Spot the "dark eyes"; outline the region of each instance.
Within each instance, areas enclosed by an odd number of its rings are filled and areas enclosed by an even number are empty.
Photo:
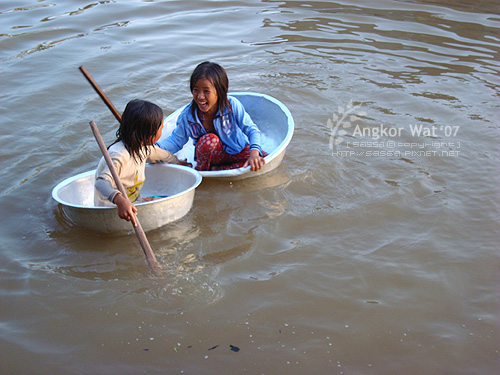
[[[207,95],[211,93],[211,91],[209,90],[203,90],[203,92]],[[192,89],[194,90],[191,92],[197,93],[201,90],[196,89]]]

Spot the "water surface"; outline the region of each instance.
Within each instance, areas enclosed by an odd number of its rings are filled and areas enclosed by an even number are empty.
[[[242,1],[52,1],[0,2],[0,55],[2,136],[0,140],[1,217],[0,286],[0,372],[7,374],[200,374],[278,374],[498,374],[500,370],[499,283],[499,131],[500,14],[497,1]],[[136,96],[159,104],[167,115],[189,101],[188,81],[193,68],[203,60],[217,61],[228,70],[231,91],[263,92],[282,101],[294,115],[296,130],[281,167],[268,175],[238,182],[205,180],[197,190],[193,210],[178,222],[147,234],[164,272],[161,278],[152,278],[134,234],[116,237],[92,234],[67,222],[50,192],[62,179],[96,167],[100,155],[87,122],[95,120],[108,144],[113,140],[117,122],[77,69],[84,64],[120,111]]]

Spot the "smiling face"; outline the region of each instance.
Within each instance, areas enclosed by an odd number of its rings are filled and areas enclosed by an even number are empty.
[[[193,100],[197,105],[200,111],[205,114],[212,115],[216,115],[218,108],[218,97],[217,92],[214,86],[211,81],[205,78],[200,78],[194,83],[192,90]]]

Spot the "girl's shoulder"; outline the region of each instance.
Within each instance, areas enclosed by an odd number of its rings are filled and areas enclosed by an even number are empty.
[[[227,97],[230,105],[231,107],[230,109],[233,114],[237,117],[242,115],[245,113],[245,109],[242,103],[235,97],[228,95]]]
[[[115,143],[109,147],[108,151],[111,157],[114,158],[126,159],[130,158],[130,154],[126,148],[124,143],[122,142],[124,141],[120,141]]]
[[[235,105],[236,107],[240,107],[243,108],[243,106],[241,102],[235,97],[230,95],[227,96],[227,97],[230,104],[234,109]]]
[[[227,98],[231,108],[231,111],[236,114],[237,113],[246,111],[245,110],[243,104],[235,97],[230,95],[228,95]]]
[[[191,122],[195,120],[193,116],[193,112],[192,108],[193,104],[191,101],[190,103],[186,105],[182,108],[180,113],[177,119],[177,124],[178,122],[188,120],[186,121]]]

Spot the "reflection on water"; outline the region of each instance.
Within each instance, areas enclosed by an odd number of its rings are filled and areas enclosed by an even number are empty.
[[[169,304],[174,304],[167,311],[176,311],[180,308],[189,309],[200,304],[210,304],[222,297],[223,291],[215,280],[218,273],[214,256],[210,259],[204,259],[199,250],[190,244],[199,237],[199,227],[193,220],[193,215],[187,217],[159,230],[147,233],[148,239],[154,246],[154,252],[162,268],[161,275],[155,278],[151,275],[133,230],[126,236],[114,236],[93,234],[70,224],[60,216],[58,220],[61,228],[50,233],[50,237],[67,250],[65,256],[41,262],[28,264],[29,270],[47,272],[70,282],[83,280],[95,283],[113,283],[115,288],[126,288],[123,292],[117,294],[114,298],[120,299],[127,295],[138,296],[146,301],[155,300],[163,300]],[[227,261],[229,256],[220,254],[219,262]],[[102,290],[100,285],[97,289]]]
[[[250,1],[243,3],[221,1],[100,1],[91,3],[29,0],[0,8],[0,48],[2,136],[0,140],[1,217],[0,286],[0,372],[16,374],[93,373],[203,373],[209,365],[214,373],[328,373],[400,374],[405,373],[498,374],[498,362],[498,252],[500,209],[498,202],[498,108],[500,60],[500,15],[496,1]],[[257,91],[276,97],[290,109],[297,128],[282,165],[268,175],[241,181],[204,181],[197,190],[193,209],[181,220],[146,234],[164,271],[160,277],[152,277],[133,231],[123,236],[100,236],[69,224],[49,192],[62,179],[96,167],[100,155],[87,123],[96,120],[107,144],[114,138],[117,122],[78,71],[80,64],[88,67],[118,109],[137,96],[158,103],[167,115],[190,101],[189,77],[195,65],[204,60],[218,61],[228,71],[231,91]],[[412,134],[414,126],[435,127],[436,134]],[[399,131],[397,136],[372,137],[382,127]],[[356,111],[344,118],[349,102]]]

